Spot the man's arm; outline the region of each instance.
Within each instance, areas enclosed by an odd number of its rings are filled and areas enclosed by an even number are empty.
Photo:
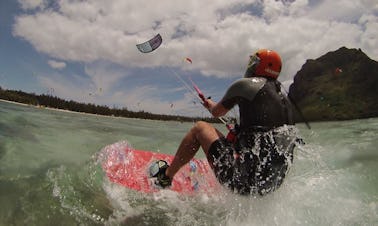
[[[221,102],[217,103],[208,98],[204,104],[205,108],[207,108],[212,115],[217,118],[223,116],[230,110],[226,108],[220,103]]]

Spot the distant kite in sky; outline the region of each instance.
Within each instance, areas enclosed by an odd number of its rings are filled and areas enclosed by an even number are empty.
[[[149,40],[143,43],[139,44],[136,45],[139,51],[143,53],[147,53],[151,52],[156,49],[160,46],[162,42],[162,38],[160,34],[157,34],[156,36]]]
[[[186,61],[192,64],[192,59],[187,57],[186,56],[185,61]]]

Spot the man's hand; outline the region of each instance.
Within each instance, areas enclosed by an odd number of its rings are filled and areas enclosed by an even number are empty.
[[[203,104],[204,107],[209,110],[213,117],[221,117],[225,115],[228,111],[221,103],[216,103],[218,102],[213,101],[210,99],[206,99],[206,100]]]
[[[211,113],[211,109],[216,105],[216,102],[215,102],[210,99],[206,99],[203,104],[204,107],[209,110],[210,114]]]

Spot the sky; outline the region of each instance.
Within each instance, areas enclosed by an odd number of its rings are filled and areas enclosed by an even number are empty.
[[[378,60],[378,0],[232,0],[216,0],[212,1],[194,0],[189,1],[163,0],[156,1],[144,0],[0,0],[0,86],[4,89],[20,90],[37,94],[47,94],[70,100],[138,111],[142,110],[154,113],[193,116],[208,116],[191,89],[191,79],[196,83],[206,96],[211,96],[213,100],[219,101],[230,84],[244,74],[249,56],[261,48],[272,49],[282,55],[283,67],[279,79],[287,89],[296,73],[308,59],[315,59],[330,51],[334,51],[344,46],[348,48],[359,48],[374,60]],[[150,53],[140,53],[135,45],[146,41],[159,33],[164,40],[159,48]],[[193,60],[191,64],[185,61],[186,56]]]

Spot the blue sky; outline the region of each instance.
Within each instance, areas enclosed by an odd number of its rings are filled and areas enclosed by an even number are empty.
[[[205,4],[199,0],[185,1],[163,0],[159,1],[137,0],[115,0],[109,1],[93,0],[0,0],[0,84],[2,88],[21,90],[38,94],[47,93],[66,99],[109,106],[125,107],[131,110],[143,110],[155,113],[187,115],[201,115],[206,114],[197,101],[175,74],[190,84],[189,77],[193,79],[205,94],[216,100],[220,99],[228,85],[243,75],[249,55],[260,48],[274,49],[281,54],[284,64],[279,80],[287,87],[292,83],[293,77],[307,59],[313,59],[344,46],[351,48],[361,48],[371,59],[378,60],[378,3],[374,0],[325,0],[321,1],[307,0],[287,1],[265,0],[217,0]],[[163,43],[157,50],[148,54],[139,53],[135,45],[149,39],[158,33],[163,37]],[[189,57],[193,60],[192,64],[185,62],[184,57]]]

